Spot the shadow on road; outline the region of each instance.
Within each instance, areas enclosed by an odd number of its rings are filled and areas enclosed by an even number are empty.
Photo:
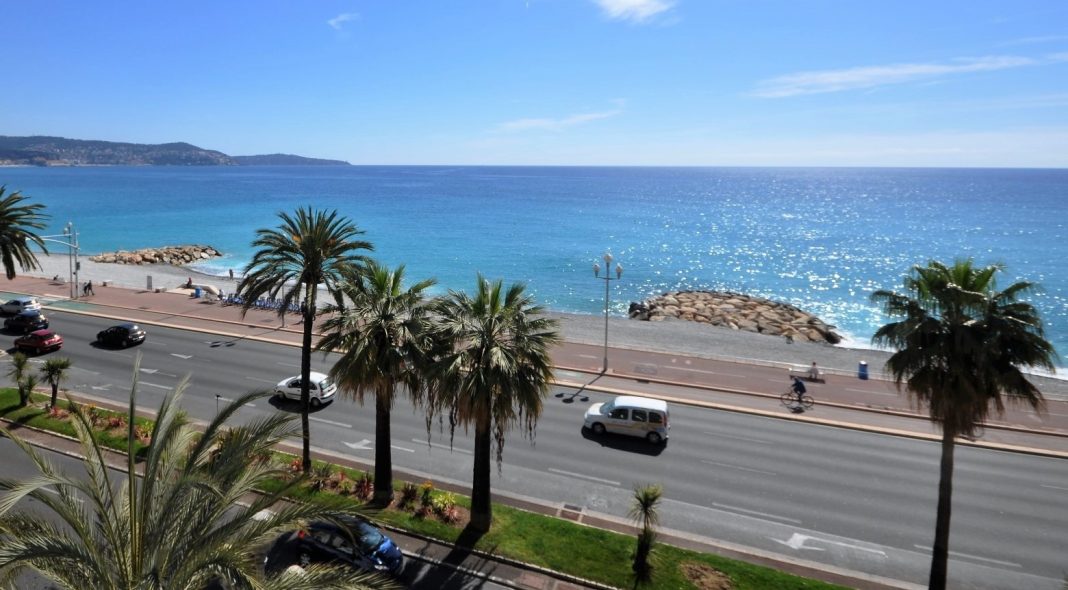
[[[582,431],[583,438],[597,443],[604,447],[622,451],[652,456],[658,456],[667,448],[667,442],[655,446],[644,439],[630,436],[608,433],[601,435],[597,435],[587,428],[583,426]]]

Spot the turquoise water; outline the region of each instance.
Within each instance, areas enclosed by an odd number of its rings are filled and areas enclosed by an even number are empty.
[[[8,168],[0,170],[0,182],[47,205],[55,234],[73,220],[85,253],[189,243],[211,244],[227,255],[201,269],[220,274],[248,263],[255,229],[277,225],[277,213],[305,205],[336,209],[352,219],[376,247],[375,256],[391,264],[406,264],[410,278],[437,277],[440,291],[471,288],[478,270],[491,278],[526,282],[539,301],[555,310],[595,314],[604,310],[604,282],[593,278],[592,265],[607,249],[625,267],[622,281],[612,281],[612,312],[623,315],[629,302],[668,290],[693,288],[734,290],[791,302],[838,326],[855,344],[864,345],[886,318],[867,302],[872,290],[897,287],[911,265],[960,257],[1007,264],[1005,279],[1041,282],[1044,291],[1031,297],[1046,319],[1049,335],[1063,355],[1068,345],[1068,170],[932,169],[464,167],[274,167],[110,168]]]

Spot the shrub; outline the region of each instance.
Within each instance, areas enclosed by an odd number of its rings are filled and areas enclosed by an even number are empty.
[[[64,420],[68,418],[70,413],[66,410],[57,405],[55,406],[50,406],[48,409],[48,414],[49,418],[60,420]]]
[[[439,517],[442,522],[446,524],[455,524],[461,519],[461,511],[456,505],[452,505],[439,514]]]
[[[366,500],[372,497],[374,493],[374,478],[370,473],[364,472],[356,483],[353,490],[353,494],[362,500]]]
[[[408,509],[414,504],[416,499],[419,495],[419,488],[413,482],[405,482],[402,487],[400,496],[398,500],[398,506],[402,509]]]
[[[125,416],[119,415],[111,415],[106,418],[106,425],[108,429],[112,429],[123,428],[127,425],[127,421]]]
[[[455,507],[456,502],[454,494],[446,492],[439,495],[433,499],[430,506],[434,513],[441,516]]]
[[[313,468],[309,482],[310,489],[317,492],[322,490],[330,479],[333,474],[333,465],[324,463],[318,465]]]
[[[427,480],[422,483],[419,488],[420,498],[420,503],[422,508],[430,508],[433,498],[433,493],[434,487],[431,481]]]

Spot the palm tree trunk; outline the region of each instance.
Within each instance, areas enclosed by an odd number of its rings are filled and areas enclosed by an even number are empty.
[[[929,590],[945,590],[947,581],[948,559],[952,499],[952,485],[954,466],[955,434],[950,427],[943,430],[938,503],[937,507],[935,535],[929,581]]]
[[[391,454],[390,409],[388,394],[381,392],[376,392],[376,433],[374,502],[380,506],[388,506],[393,499],[392,469]]]
[[[55,408],[57,404],[58,393],[59,385],[58,383],[53,383],[51,389],[52,387],[52,393],[50,403],[50,408]]]
[[[491,494],[491,421],[487,415],[479,417],[475,430],[472,491],[471,496],[471,513],[469,526],[473,529],[482,532],[489,531],[492,521]]]
[[[312,345],[312,335],[314,319],[315,292],[314,285],[309,288],[306,286],[309,303],[303,313],[303,332],[301,352],[301,402],[302,450],[302,468],[305,475],[310,474],[312,465],[310,453],[310,422],[309,418],[310,406],[309,386],[311,369],[310,365]]]

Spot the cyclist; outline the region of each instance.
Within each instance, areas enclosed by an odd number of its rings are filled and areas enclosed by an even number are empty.
[[[792,391],[796,394],[798,404],[802,403],[802,397],[806,392],[806,388],[803,382],[800,378],[795,376],[793,379]]]

